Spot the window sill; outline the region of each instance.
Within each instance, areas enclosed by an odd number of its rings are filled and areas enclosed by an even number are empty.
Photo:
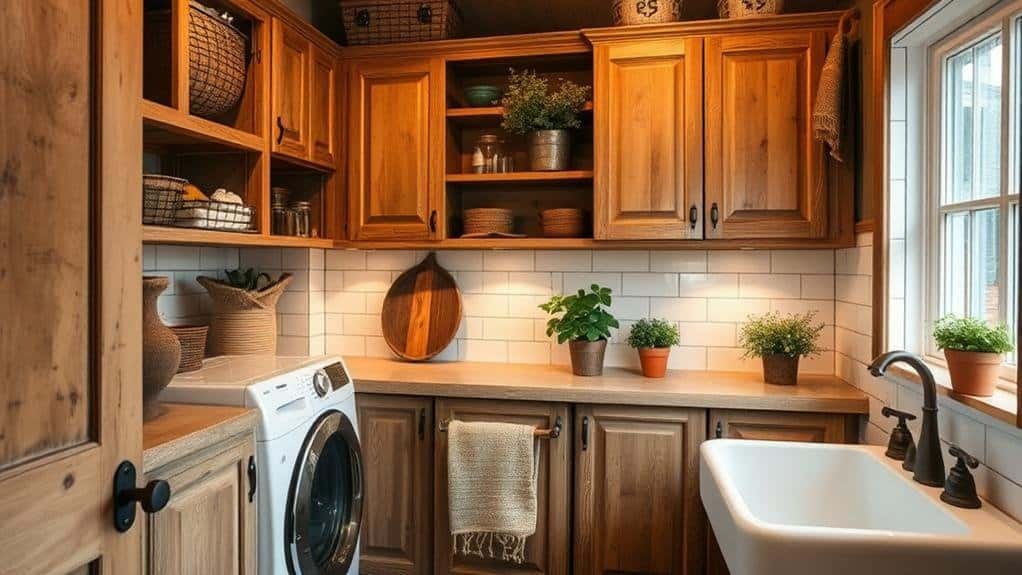
[[[945,367],[927,360],[927,365],[932,371],[937,384],[938,394],[974,409],[1001,421],[1013,426],[1017,425],[1018,401],[1016,393],[999,387],[991,397],[981,397],[962,394],[953,391],[949,372]],[[922,381],[916,372],[899,364],[894,364],[888,369],[888,373],[920,385]]]

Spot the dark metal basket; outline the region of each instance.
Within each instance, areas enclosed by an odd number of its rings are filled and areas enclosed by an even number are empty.
[[[251,225],[253,220],[254,210],[250,207],[240,204],[213,201],[197,200],[188,200],[182,202],[176,213],[174,226],[214,230],[235,231],[251,231]]]
[[[143,224],[160,225],[170,225],[174,223],[178,208],[181,206],[185,187],[189,182],[184,179],[158,174],[143,174],[143,212],[142,216]]]
[[[192,114],[207,117],[218,116],[231,110],[237,105],[243,94],[247,75],[246,50],[246,37],[231,24],[229,20],[212,9],[192,0],[189,4],[189,49],[190,109]]]
[[[461,15],[454,0],[340,0],[343,22],[348,44],[353,45],[379,44],[436,40],[456,37],[461,25]]]

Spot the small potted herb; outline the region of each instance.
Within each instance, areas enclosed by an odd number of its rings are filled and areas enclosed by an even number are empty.
[[[637,349],[639,355],[643,376],[650,378],[661,378],[665,376],[671,347],[677,345],[680,341],[680,335],[676,325],[663,319],[640,319],[632,327],[627,343],[633,348]]]
[[[990,396],[994,393],[1002,362],[1002,355],[1014,349],[1009,332],[1004,325],[992,327],[982,320],[971,318],[961,318],[951,315],[939,319],[935,324],[933,335],[939,349],[943,349],[951,376],[952,388],[959,393],[980,396]]]
[[[529,137],[530,169],[536,171],[560,171],[568,169],[568,162],[570,155],[570,130],[581,127],[580,114],[591,93],[590,86],[580,86],[563,78],[555,91],[550,91],[549,81],[527,70],[517,74],[512,68],[507,89],[501,102],[504,109],[502,127],[509,132]]]
[[[611,328],[619,328],[619,323],[607,309],[611,304],[611,289],[593,284],[588,292],[581,289],[574,295],[555,295],[546,303],[538,306],[552,317],[548,320],[546,333],[549,337],[556,333],[558,344],[568,343],[574,375],[585,376],[594,376],[602,374],[605,351]]]
[[[750,321],[741,329],[740,344],[745,350],[745,357],[761,357],[763,362],[764,379],[768,384],[793,385],[797,383],[798,367],[800,357],[817,355],[820,350],[816,342],[823,328],[823,324],[813,324],[815,312],[782,316],[775,311],[758,317],[749,317]]]
[[[210,326],[208,348],[211,355],[272,355],[276,352],[277,319],[276,304],[293,278],[291,274],[285,272],[274,282],[269,275],[250,268],[246,270],[225,270],[225,280],[202,276],[195,278],[207,291],[213,303],[213,312]]]

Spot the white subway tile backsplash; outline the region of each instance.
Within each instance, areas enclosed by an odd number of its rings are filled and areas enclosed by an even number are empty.
[[[437,261],[440,266],[451,272],[462,271],[481,271],[483,268],[483,252],[479,251],[441,251],[437,252]]]
[[[551,347],[549,343],[543,342],[533,342],[511,341],[508,344],[508,361],[513,363],[534,364],[549,364],[551,355]]]
[[[680,297],[723,298],[738,298],[738,274],[704,274],[682,273],[679,277],[679,283]]]
[[[488,340],[523,341],[533,341],[533,323],[531,319],[515,318],[485,318],[483,321],[483,339]]]
[[[646,251],[616,251],[608,250],[593,252],[593,271],[634,272],[645,272],[650,270],[650,254]]]
[[[534,271],[534,251],[486,251],[483,255],[483,269],[487,271]]]
[[[310,268],[309,253],[310,249],[294,248],[286,248],[281,250],[281,266],[283,270],[291,271],[294,270],[308,271]]]
[[[707,317],[707,300],[703,298],[693,298],[684,297],[680,298],[650,298],[650,316],[675,321],[704,321]]]
[[[463,294],[463,301],[464,313],[467,316],[482,317],[507,317],[509,309],[509,296],[505,295],[489,294]]]
[[[872,306],[872,278],[869,276],[857,275],[837,275],[835,278],[835,300],[867,306]]]
[[[325,254],[325,268],[328,270],[362,270],[366,269],[366,260],[368,252],[349,250],[327,250]]]
[[[563,274],[563,292],[566,294],[574,293],[581,289],[588,291],[592,284],[599,284],[600,286],[610,288],[614,294],[622,294],[622,274],[616,273],[583,273],[567,272]]]
[[[380,251],[371,251],[366,253],[365,266],[367,270],[392,270],[403,271],[419,263],[414,252],[409,250],[382,250]]]
[[[366,313],[366,293],[357,292],[330,291],[332,292],[325,292],[325,311],[330,314],[344,314],[342,313],[357,314]]]
[[[755,358],[748,358],[744,357],[744,350],[740,348],[711,347],[707,349],[707,369],[713,371],[730,371],[757,372],[762,370],[762,364],[760,360]]]
[[[707,252],[701,251],[656,251],[650,253],[650,272],[697,273],[705,273],[707,269]]]
[[[801,294],[801,276],[792,274],[741,274],[739,280],[739,297],[744,298],[769,298],[773,299],[788,298],[799,298]]]
[[[771,259],[770,252],[746,250],[744,251],[714,251],[709,253],[708,260],[708,272],[713,273],[770,273]]]
[[[271,270],[281,270],[283,260],[280,248],[241,248],[239,252],[240,262],[240,267],[244,269],[253,268],[260,271]]]
[[[343,333],[347,335],[382,336],[382,322],[380,316],[367,314],[363,315],[351,314],[345,314],[343,317]]]
[[[827,274],[832,276],[835,266],[835,256],[832,250],[809,251],[805,250],[779,250],[771,252],[770,272],[775,273]]]
[[[707,300],[707,320],[713,322],[729,322],[742,323],[747,321],[750,316],[757,316],[765,314],[770,311],[770,299],[744,299],[730,298],[726,299],[714,298]]]
[[[392,282],[391,273],[387,271],[343,271],[343,286],[346,291],[369,292],[386,292],[389,288]],[[330,279],[328,275],[328,287],[330,284]]]
[[[569,272],[588,272],[593,270],[593,252],[581,250],[577,251],[548,251],[544,250],[535,252],[535,271],[542,271]]]
[[[733,347],[737,345],[737,337],[736,324],[730,323],[688,322],[682,321],[679,325],[682,345],[700,347]]]
[[[610,310],[613,315],[620,320],[635,320],[649,317],[650,313],[650,299],[645,297],[613,296]]]
[[[1009,432],[993,427],[987,427],[986,440],[986,449],[984,461],[987,465],[997,470],[1008,479],[1017,484],[1022,485],[1022,431],[1016,430]]]
[[[679,292],[679,278],[678,274],[660,273],[624,273],[622,280],[622,294],[628,296],[673,297],[677,297]]]
[[[161,245],[157,245],[155,252],[156,265],[152,269],[159,270],[192,270],[201,269],[201,248],[193,246]]]
[[[811,275],[801,275],[801,297],[807,299],[833,299],[835,292],[834,275],[811,274]]]
[[[504,341],[491,341],[466,339],[460,341],[458,345],[459,349],[458,359],[462,361],[496,363],[504,363],[508,362],[508,342]]]

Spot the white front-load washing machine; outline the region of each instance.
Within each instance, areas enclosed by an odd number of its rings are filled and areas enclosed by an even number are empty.
[[[253,356],[228,356],[208,359],[201,370],[177,375],[161,396],[162,401],[247,406],[258,409],[261,415],[256,441],[259,547],[259,575],[345,575],[358,573],[358,542],[362,516],[362,454],[359,441],[353,383],[341,357],[304,358]]]

